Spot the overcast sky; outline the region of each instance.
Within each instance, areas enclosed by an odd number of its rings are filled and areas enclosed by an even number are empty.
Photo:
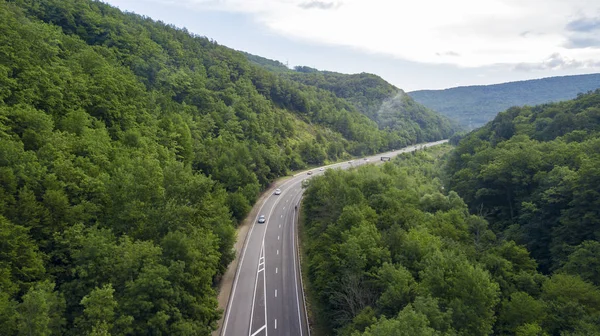
[[[600,0],[361,0],[103,0],[111,5],[180,27],[185,27],[193,33],[209,37],[222,45],[286,63],[290,66],[305,65],[319,69],[348,73],[368,72],[377,74],[398,87],[407,91],[504,82],[545,77],[600,72]]]

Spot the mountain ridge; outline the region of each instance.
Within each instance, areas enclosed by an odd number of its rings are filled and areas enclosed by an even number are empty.
[[[281,76],[303,84],[316,87],[332,93],[337,97],[346,100],[356,108],[361,113],[377,123],[380,129],[386,129],[397,130],[406,136],[415,134],[420,142],[431,137],[418,132],[424,128],[435,128],[432,132],[437,137],[447,135],[450,130],[456,130],[460,128],[458,124],[446,118],[440,114],[420,104],[413,99],[403,90],[386,81],[378,75],[367,73],[346,74],[332,71],[320,70],[306,66],[297,66],[292,69],[278,61],[243,52],[247,59],[251,62]]]
[[[407,93],[416,101],[448,117],[457,121],[462,125],[470,129],[478,127],[493,119],[497,114],[513,106],[534,105],[573,99],[579,94],[600,88],[600,73],[579,75],[557,76],[487,85],[478,85],[462,86],[438,90],[416,90]]]

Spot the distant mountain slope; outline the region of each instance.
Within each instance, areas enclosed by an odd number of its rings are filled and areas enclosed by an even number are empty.
[[[250,62],[297,82],[333,93],[336,97],[341,98],[353,105],[357,110],[377,123],[380,129],[387,129],[397,131],[403,137],[416,137],[418,142],[434,138],[445,137],[454,132],[457,125],[441,115],[416,102],[402,90],[387,82],[377,75],[365,73],[355,74],[345,74],[327,71],[322,71],[306,66],[298,66],[293,69],[287,68],[283,63],[247,53],[244,53]]]
[[[277,72],[287,72],[292,71],[284,64],[278,61],[269,59],[242,51],[239,51],[252,63],[261,66],[265,68],[270,71]]]
[[[462,125],[473,128],[478,127],[493,119],[498,113],[512,106],[535,105],[572,99],[576,97],[578,93],[583,93],[600,88],[600,74],[553,77],[492,85],[459,87],[442,90],[420,90],[407,93],[416,101],[448,117],[458,121]]]

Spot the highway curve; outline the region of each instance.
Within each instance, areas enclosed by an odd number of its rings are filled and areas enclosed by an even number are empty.
[[[281,191],[280,195],[271,195],[260,204],[256,204],[259,210],[250,229],[240,256],[227,307],[221,332],[221,336],[253,336],[280,335],[301,336],[310,334],[306,314],[297,248],[297,213],[303,190],[301,186],[303,180],[318,175],[323,174],[325,170],[334,168],[347,169],[363,164],[382,163],[381,157],[391,157],[420,148],[432,146],[447,142],[447,140],[411,146],[395,151],[322,167],[323,171],[318,168],[311,170],[311,176],[305,172],[296,175],[277,186]],[[257,222],[259,215],[266,215],[266,222],[261,224]]]

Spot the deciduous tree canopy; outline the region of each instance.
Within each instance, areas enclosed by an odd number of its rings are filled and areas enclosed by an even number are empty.
[[[447,146],[402,156],[381,166],[364,166],[352,171],[330,170],[324,176],[311,179],[304,203],[303,245],[307,258],[308,289],[315,302],[312,308],[314,318],[327,334],[359,336],[426,335],[599,335],[600,288],[596,287],[597,273],[589,269],[598,265],[592,257],[597,250],[596,241],[579,244],[560,269],[551,274],[542,274],[526,247],[518,244],[505,232],[495,230],[496,218],[489,215],[491,227],[483,216],[470,214],[469,207],[456,192],[448,190],[442,182],[447,179],[446,164],[448,157],[456,158],[457,153]],[[514,156],[528,159],[525,163],[539,160],[532,152],[505,156],[513,160],[504,165],[514,171],[520,166]],[[514,174],[497,185],[505,185],[515,180]],[[532,147],[523,145],[521,151],[528,151]],[[470,167],[477,167],[477,162],[470,161]],[[526,174],[521,172],[520,180],[526,179]],[[514,219],[520,217],[515,209]]]

